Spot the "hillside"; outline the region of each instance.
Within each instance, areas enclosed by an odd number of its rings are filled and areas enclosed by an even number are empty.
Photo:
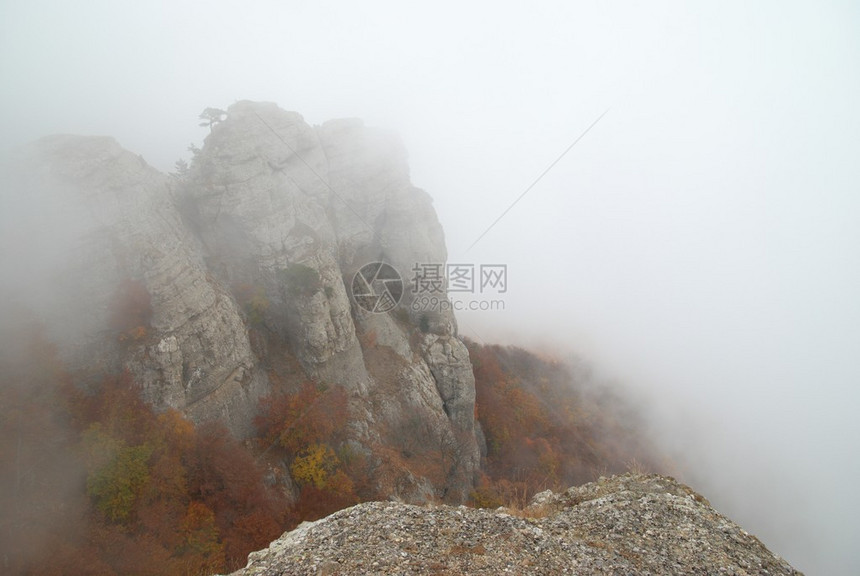
[[[475,376],[477,417],[480,427],[483,460],[479,482],[472,496],[472,503],[486,508],[518,502],[522,507],[537,492],[548,489],[562,490],[570,486],[595,480],[599,476],[625,472],[631,469],[670,472],[674,467],[650,441],[646,424],[631,403],[606,385],[596,381],[584,363],[574,358],[565,362],[546,358],[521,348],[479,344],[466,341]]]

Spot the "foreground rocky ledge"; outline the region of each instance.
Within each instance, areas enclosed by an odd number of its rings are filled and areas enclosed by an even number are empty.
[[[640,574],[644,575],[693,574],[760,575],[800,574],[782,559],[768,550],[759,540],[719,513],[700,494],[668,477],[627,474],[572,488],[562,494],[540,493],[524,511],[471,509],[464,507],[420,507],[397,503],[365,503],[336,513],[315,523],[304,523],[271,544],[269,548],[249,555],[249,565],[232,576],[368,574]]]

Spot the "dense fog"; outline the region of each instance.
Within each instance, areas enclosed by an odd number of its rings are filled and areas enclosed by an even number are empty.
[[[811,574],[850,574],[858,564],[860,497],[855,487],[860,430],[854,413],[860,404],[860,107],[860,8],[848,2],[597,3],[593,2],[488,3],[306,2],[111,2],[12,1],[0,3],[0,149],[4,153],[29,140],[53,133],[107,134],[166,173],[208,134],[197,118],[206,106],[225,108],[240,99],[273,101],[317,124],[337,117],[354,117],[399,134],[410,156],[413,182],[431,195],[447,236],[449,262],[471,266],[506,265],[507,291],[460,293],[463,308],[493,306],[493,310],[459,310],[460,333],[478,343],[516,343],[560,356],[575,353],[637,400],[682,477],[720,509],[801,570]],[[27,241],[19,223],[0,217],[2,243]],[[0,189],[0,211],[19,210],[26,200]]]

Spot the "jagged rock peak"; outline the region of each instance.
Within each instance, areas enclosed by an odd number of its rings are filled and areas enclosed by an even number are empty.
[[[702,495],[666,476],[627,474],[572,488],[562,494],[539,493],[525,510],[487,510],[442,506],[420,507],[392,502],[360,504],[313,523],[305,523],[272,543],[268,549],[249,555],[249,565],[232,576],[368,574],[611,574],[639,575],[742,574],[795,575],[799,573],[755,538],[711,507]]]

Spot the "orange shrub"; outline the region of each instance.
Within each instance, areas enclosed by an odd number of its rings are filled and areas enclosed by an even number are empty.
[[[255,421],[260,436],[267,445],[278,445],[294,455],[314,444],[326,442],[331,443],[342,439],[348,417],[346,392],[340,387],[321,388],[310,382],[305,382],[297,393],[291,394],[282,393],[268,396],[260,400],[260,410]]]

